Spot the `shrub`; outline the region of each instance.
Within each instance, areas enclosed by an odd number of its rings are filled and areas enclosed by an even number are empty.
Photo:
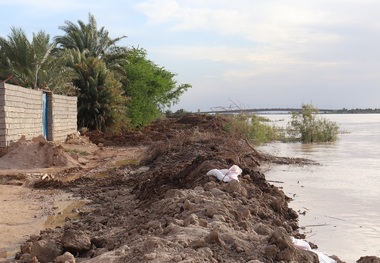
[[[306,105],[302,105],[302,109],[301,113],[293,112],[291,120],[288,124],[287,131],[288,139],[294,141],[300,141],[303,143],[326,142],[332,142],[338,140],[338,134],[339,128],[337,124],[324,118],[317,118],[318,109],[311,105],[307,104]]]
[[[225,130],[233,135],[247,140],[254,143],[258,144],[273,141],[279,139],[279,134],[274,126],[267,123],[269,120],[263,117],[254,114],[250,115],[242,114],[232,116],[227,124],[226,123]]]

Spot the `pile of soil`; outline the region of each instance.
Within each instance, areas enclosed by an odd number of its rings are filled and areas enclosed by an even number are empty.
[[[46,180],[35,183],[34,188],[59,188],[91,201],[85,211],[79,211],[79,217],[74,219],[67,218],[65,226],[42,231],[39,236],[32,236],[22,246],[16,257],[16,262],[85,262],[89,263],[106,262],[242,262],[319,262],[316,254],[294,247],[289,236],[304,238],[298,231],[298,214],[287,205],[290,200],[281,190],[267,182],[264,175],[260,170],[260,162],[270,158],[261,156],[248,142],[225,132],[224,128],[227,120],[221,116],[198,115],[190,115],[179,119],[168,119],[159,121],[142,131],[122,134],[104,134],[99,132],[86,134],[94,144],[107,146],[141,146],[148,147],[144,156],[136,163],[126,163],[109,169],[100,177],[83,176],[73,181]],[[206,173],[212,169],[227,169],[233,165],[237,165],[244,170],[238,181],[223,183]]]
[[[38,168],[61,167],[72,167],[79,166],[78,161],[72,158],[70,154],[65,151],[62,145],[52,142],[48,142],[42,135],[27,141],[24,135],[15,143],[10,146],[5,155],[0,158],[0,169],[31,169]]]

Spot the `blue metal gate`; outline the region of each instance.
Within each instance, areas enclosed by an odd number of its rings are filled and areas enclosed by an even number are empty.
[[[42,116],[43,132],[43,136],[47,139],[48,124],[47,117],[47,100],[46,93],[43,93],[43,105]]]

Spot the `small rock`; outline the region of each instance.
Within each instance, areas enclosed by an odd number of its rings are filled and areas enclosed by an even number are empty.
[[[197,215],[195,214],[190,214],[184,221],[184,226],[193,225],[199,225],[199,219]]]
[[[62,255],[57,257],[54,261],[54,263],[76,263],[75,257],[70,253],[68,252],[66,252]]]
[[[64,232],[62,239],[62,244],[64,248],[68,251],[72,252],[74,254],[81,253],[90,250],[91,246],[91,241],[89,237],[89,236],[82,231],[79,231],[68,229]]]
[[[148,253],[150,254],[145,254],[144,257],[145,260],[152,260],[156,259],[157,255],[157,253]]]
[[[380,258],[375,256],[363,256],[365,257],[361,257],[357,262],[358,263],[380,263]]]

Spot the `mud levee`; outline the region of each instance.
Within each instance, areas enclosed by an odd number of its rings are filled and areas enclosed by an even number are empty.
[[[72,181],[58,180],[43,180],[35,182],[34,187],[41,189],[61,189],[91,201],[84,211],[78,211],[78,218],[72,219],[68,218],[64,226],[42,231],[39,236],[32,236],[21,248],[16,257],[16,261],[21,262],[64,262],[63,257],[70,262],[191,262],[248,262],[252,263],[265,262],[318,262],[317,254],[297,248],[292,243],[289,236],[304,237],[298,233],[297,213],[288,207],[289,198],[278,188],[268,183],[260,170],[261,157],[246,141],[225,132],[226,119],[216,116],[197,115],[159,121],[142,131],[113,135],[98,133],[88,134],[92,141],[104,145],[103,151],[107,151],[107,147],[123,146],[123,151],[128,151],[128,147],[144,147],[144,154],[137,159],[120,160],[106,170],[93,170]],[[228,168],[233,165],[237,165],[242,168],[243,172],[238,181],[223,183],[206,173],[211,169],[219,169]],[[68,170],[66,173],[56,174],[55,178],[63,178],[70,175]]]

